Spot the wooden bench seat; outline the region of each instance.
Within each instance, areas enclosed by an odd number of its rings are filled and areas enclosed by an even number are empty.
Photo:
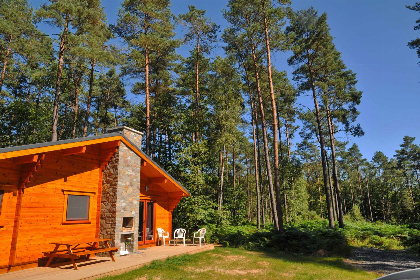
[[[90,256],[98,253],[109,252],[109,255],[115,263],[115,259],[113,253],[118,251],[120,249],[117,247],[109,247],[109,243],[105,243],[105,247],[98,248],[90,246],[84,247],[77,247],[77,245],[72,249],[70,245],[66,245],[67,249],[58,250],[58,247],[63,244],[58,243],[55,250],[51,252],[43,252],[45,256],[49,258],[48,262],[47,262],[46,266],[49,266],[53,258],[62,258],[71,259],[72,262],[75,269],[78,269],[74,259],[78,259],[82,256],[86,256],[88,260]]]
[[[89,250],[86,250],[82,252],[73,252],[73,254],[78,256],[94,254],[98,253],[107,252],[116,252],[120,249],[116,247],[112,247],[110,248],[97,248]]]

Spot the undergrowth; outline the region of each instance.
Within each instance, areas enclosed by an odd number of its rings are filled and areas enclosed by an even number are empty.
[[[258,230],[255,225],[235,226],[227,226],[220,228],[212,228],[211,241],[221,244],[228,247],[238,247],[253,250],[271,250],[291,252],[299,254],[313,254],[328,255],[347,256],[351,251],[351,247],[370,247],[382,249],[410,249],[419,253],[420,245],[420,225],[394,225],[377,222],[373,223],[362,221],[345,221],[345,229],[335,228],[328,228],[328,222],[325,220],[315,220],[302,222],[294,225],[286,225],[282,234],[272,229],[262,229]]]

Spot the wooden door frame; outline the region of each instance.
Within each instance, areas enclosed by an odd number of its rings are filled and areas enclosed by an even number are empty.
[[[156,201],[155,201],[151,199],[140,199],[139,202],[144,202],[143,215],[143,241],[138,241],[138,246],[150,245],[151,244],[156,243]],[[146,233],[147,213],[147,203],[152,201],[153,205],[153,239],[151,240],[146,240]],[[139,225],[140,227],[140,222]]]

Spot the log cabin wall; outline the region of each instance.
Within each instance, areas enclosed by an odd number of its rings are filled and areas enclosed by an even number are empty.
[[[17,200],[18,186],[20,179],[20,166],[13,165],[13,159],[7,159],[3,160],[0,160],[0,188],[4,191],[2,203],[2,207],[0,210],[0,248],[3,248],[0,251],[0,273],[7,272],[11,246],[11,240],[13,232],[13,227]]]
[[[1,247],[7,249],[0,252],[0,267],[9,271],[19,269],[23,266],[38,266],[38,260],[43,257],[43,252],[52,250],[54,246],[49,243],[90,238],[95,238],[97,227],[97,196],[99,191],[101,176],[101,149],[100,145],[87,146],[85,153],[64,155],[62,151],[50,152],[46,154],[42,164],[32,175],[31,181],[27,183],[21,195],[21,206],[19,215],[17,215],[19,193],[15,196],[17,188],[6,196],[3,202],[7,203],[7,207],[1,207],[5,210],[4,225],[0,230]],[[88,222],[66,222],[65,206],[66,192],[88,194],[90,198]],[[26,175],[29,164],[15,165],[13,160],[1,160],[0,166],[10,179],[8,183],[18,185]],[[18,228],[13,234],[13,228],[19,218]],[[14,242],[17,250],[7,250]],[[12,164],[6,167],[8,161],[12,161]],[[15,240],[12,240],[14,234]]]

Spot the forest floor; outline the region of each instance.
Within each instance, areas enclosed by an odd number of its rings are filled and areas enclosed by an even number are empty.
[[[388,274],[409,269],[412,269],[420,267],[420,256],[409,251],[403,250],[383,250],[375,248],[361,247],[354,247],[352,251],[352,256],[344,260],[344,262],[354,267],[362,270],[375,272],[383,274]]]

